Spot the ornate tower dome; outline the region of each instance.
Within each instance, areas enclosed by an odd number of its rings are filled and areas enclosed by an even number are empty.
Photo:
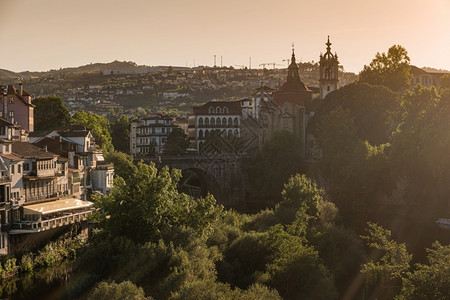
[[[320,54],[320,80],[319,78],[320,86],[320,98],[324,99],[327,94],[337,89],[338,81],[338,69],[339,63],[338,58],[336,53],[334,54],[331,53],[331,44],[328,35],[328,40],[326,44],[327,46],[327,51],[324,55]]]

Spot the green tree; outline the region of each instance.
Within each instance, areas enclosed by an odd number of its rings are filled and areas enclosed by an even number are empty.
[[[274,134],[271,140],[265,143],[259,151],[254,156],[248,171],[249,172],[250,182],[257,198],[270,202],[275,203],[279,201],[283,185],[287,181],[291,175],[302,172],[304,168],[301,152],[300,141],[295,135],[287,131],[281,131]]]
[[[133,164],[133,158],[129,155],[122,152],[114,151],[115,152],[110,152],[106,157],[106,161],[110,162],[108,163],[113,163],[114,167],[114,172],[116,176],[119,176],[125,180],[125,182],[126,182],[134,176],[137,171],[137,167]]]
[[[70,115],[68,109],[64,105],[60,97],[54,96],[48,96],[46,97],[40,97],[33,100],[31,104],[35,105],[34,112],[34,127],[35,131],[49,131],[62,128],[68,124],[71,120]]]
[[[295,219],[301,215],[305,225],[306,223],[307,225],[310,219],[315,220],[318,216],[320,208],[320,202],[323,201],[320,190],[315,183],[304,175],[297,174],[289,178],[288,182],[284,186],[282,193],[282,200],[276,207],[275,212],[281,221],[281,223],[288,224],[292,223]]]
[[[111,137],[110,130],[110,125],[107,119],[97,114],[93,113],[89,113],[82,111],[78,111],[72,118],[72,123],[76,125],[80,125],[85,127],[91,130],[93,135],[97,142],[101,145],[103,150],[106,154],[114,150]]]
[[[450,88],[450,74],[446,74],[440,77],[440,87],[443,88]]]
[[[115,120],[115,122],[111,124],[111,133],[112,143],[115,149],[123,152],[128,153],[130,149],[130,135],[129,137],[130,131],[130,121],[125,115]]]
[[[110,194],[96,199],[96,205],[104,211],[104,215],[97,214],[97,220],[106,228],[116,236],[125,236],[136,242],[142,242],[152,240],[157,240],[174,229],[184,227],[190,227],[200,234],[205,234],[211,229],[210,225],[221,214],[222,208],[216,205],[214,198],[210,195],[204,198],[195,199],[185,194],[178,193],[177,185],[181,177],[181,171],[175,169],[169,172],[167,166],[158,172],[154,165],[147,165],[143,163],[138,163],[136,173],[126,182],[120,177],[115,179],[114,188]]]
[[[354,83],[341,88],[335,92],[331,93],[324,99],[322,104],[316,113],[310,126],[317,130],[318,125],[322,122],[322,119],[332,112],[340,107],[345,111],[348,111],[348,117],[353,120],[356,131],[356,136],[362,140],[366,140],[373,145],[377,145],[388,142],[392,133],[396,128],[401,120],[401,113],[402,111],[400,97],[396,94],[385,87],[381,86],[375,86],[365,83]]]
[[[183,131],[181,128],[174,128],[170,134],[168,135],[166,143],[164,149],[164,155],[184,155],[186,154],[186,150],[189,146],[189,142],[188,137]]]
[[[117,300],[121,299],[128,300],[140,300],[151,299],[145,297],[144,292],[142,288],[138,287],[129,281],[125,281],[118,284],[113,281],[112,283],[103,282],[99,283],[95,288],[89,295],[88,299],[93,300]]]
[[[377,53],[375,57],[369,65],[365,65],[359,76],[359,82],[366,82],[375,85],[383,85],[396,92],[404,90],[409,87],[412,77],[410,63],[410,59],[405,48],[399,45],[394,45],[388,49],[388,53]]]
[[[427,249],[428,254],[427,256],[428,264],[416,263],[416,270],[410,273],[404,278],[400,295],[395,298],[399,300],[408,299],[424,300],[428,299],[443,300],[448,299],[450,292],[450,245],[444,246],[438,242],[434,242],[431,249]]]
[[[393,172],[399,180],[405,180],[407,187],[404,197],[410,205],[431,212],[435,215],[440,213],[441,209],[446,208],[447,198],[450,189],[447,183],[450,178],[450,158],[445,154],[450,145],[450,137],[448,131],[450,124],[450,90],[442,89],[440,95],[434,87],[428,88],[421,86],[416,86],[414,90],[405,93],[402,104],[404,108],[404,112],[402,122],[393,136],[391,158]]]
[[[369,247],[382,251],[382,256],[376,261],[371,261],[363,265],[362,272],[377,276],[387,276],[391,279],[398,279],[404,276],[410,267],[410,262],[412,258],[412,255],[408,253],[405,243],[399,243],[391,238],[391,231],[386,229],[375,223],[368,222],[367,236],[361,236],[366,242]]]
[[[270,286],[277,289],[281,296],[285,299],[335,299],[338,297],[330,272],[322,262],[317,252],[314,248],[305,244],[304,238],[292,235],[284,231],[280,225],[276,225],[269,232],[269,243],[273,253],[272,259],[267,266],[268,282]]]

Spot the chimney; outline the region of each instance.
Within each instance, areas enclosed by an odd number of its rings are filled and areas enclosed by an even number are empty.
[[[48,152],[48,149],[46,144],[44,147],[44,151],[47,152]]]
[[[23,84],[21,83],[19,83],[19,92],[20,96],[23,96]]]

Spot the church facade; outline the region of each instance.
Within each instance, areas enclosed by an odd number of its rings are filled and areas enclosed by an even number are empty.
[[[295,54],[293,49],[286,82],[274,91],[266,87],[261,87],[254,96],[254,103],[259,106],[255,110],[255,118],[260,122],[260,146],[266,141],[270,140],[274,133],[285,130],[291,132],[300,139],[302,158],[307,159],[313,158],[314,152],[312,145],[314,140],[313,136],[307,133],[307,129],[308,121],[313,117],[315,109],[326,95],[338,88],[338,63],[337,54],[331,54],[331,44],[328,37],[327,46],[327,51],[324,55],[320,54],[320,63],[319,88],[320,92],[319,99],[314,99],[313,93],[300,79],[298,66],[296,62]]]

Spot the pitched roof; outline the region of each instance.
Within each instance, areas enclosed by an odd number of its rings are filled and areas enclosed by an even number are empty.
[[[7,92],[7,95],[14,95],[22,102],[27,106],[34,107],[34,105],[27,102],[23,97],[24,96],[29,96],[31,95],[23,91],[21,96],[20,93],[16,91],[18,90],[12,85],[8,85],[6,88]]]
[[[201,106],[195,107],[193,107],[193,113],[198,115],[199,114],[211,114],[208,110],[212,107],[214,109],[214,113],[213,114],[216,114],[215,111],[216,107],[220,107],[222,112],[217,114],[217,115],[237,115],[242,113],[241,108],[240,101],[242,100],[232,101],[220,101],[214,100],[208,102]],[[223,108],[227,108],[228,112],[226,113],[223,112]]]
[[[12,145],[12,153],[22,158],[30,158],[47,159],[51,159],[59,155],[56,154],[51,152],[46,151],[27,142],[14,141]]]
[[[0,156],[12,161],[19,161],[23,160],[23,159],[13,154],[0,154]]]

